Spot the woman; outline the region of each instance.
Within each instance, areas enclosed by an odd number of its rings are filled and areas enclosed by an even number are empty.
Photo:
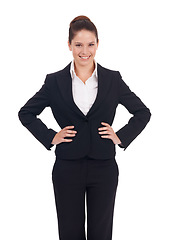
[[[99,41],[96,26],[85,16],[78,16],[70,24],[68,46],[73,55],[73,61],[67,66],[63,70],[47,75],[45,82],[41,89],[23,106],[19,112],[19,117],[23,125],[49,150],[56,144],[56,160],[53,168],[52,175],[55,197],[58,221],[59,236],[61,240],[82,240],[86,239],[85,232],[85,196],[86,194],[87,216],[87,240],[112,240],[113,211],[118,180],[118,167],[115,158],[115,146],[118,145],[126,150],[129,145],[143,130],[150,119],[150,111],[143,103],[129,88],[122,79],[119,72],[110,70],[103,67],[94,60]],[[133,116],[125,126],[115,133],[111,126],[113,121],[118,104],[124,105]],[[59,132],[47,128],[45,124],[37,117],[47,105],[51,107],[54,116],[61,129]]]

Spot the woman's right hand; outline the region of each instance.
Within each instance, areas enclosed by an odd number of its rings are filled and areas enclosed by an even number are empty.
[[[55,145],[56,145],[62,142],[71,142],[74,140],[70,139],[65,139],[65,137],[74,137],[77,132],[77,131],[72,130],[68,130],[74,128],[74,126],[67,126],[64,128],[55,135],[52,141],[52,144]]]

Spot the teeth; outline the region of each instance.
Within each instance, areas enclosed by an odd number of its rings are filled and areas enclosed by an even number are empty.
[[[83,59],[88,59],[90,57],[80,57]]]

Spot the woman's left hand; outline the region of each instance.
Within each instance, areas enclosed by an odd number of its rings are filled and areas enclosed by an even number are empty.
[[[121,144],[121,141],[120,140],[112,128],[108,123],[102,122],[100,123],[106,127],[97,128],[99,129],[97,130],[105,130],[98,133],[101,134],[107,134],[105,135],[101,135],[102,138],[108,138],[112,140],[114,144]]]

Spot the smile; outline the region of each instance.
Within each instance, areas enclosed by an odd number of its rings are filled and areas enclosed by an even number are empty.
[[[91,55],[89,56],[78,56],[82,59],[87,60],[89,59]]]

